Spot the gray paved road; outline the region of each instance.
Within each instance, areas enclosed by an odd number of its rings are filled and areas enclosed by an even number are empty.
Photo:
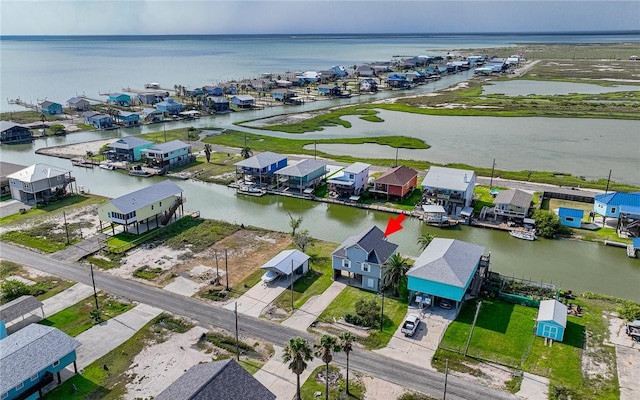
[[[235,330],[233,311],[207,304],[201,301],[107,274],[100,271],[95,271],[96,288],[136,301],[145,303],[173,313],[194,319],[201,325],[218,327],[231,331]],[[355,370],[390,381],[407,388],[417,390],[439,399],[442,395],[445,375],[424,369],[417,369],[415,365],[407,363],[367,351],[355,351],[350,356],[350,367]],[[67,263],[6,243],[1,243],[0,258],[32,267],[50,274],[91,285],[90,271],[76,263]],[[257,318],[242,316],[239,320],[239,328],[242,335],[262,339],[282,346],[293,336],[303,336],[311,341],[315,341],[315,336]],[[474,384],[449,376],[447,388],[447,399],[516,399],[513,395]],[[337,355],[336,361],[343,366],[345,362],[343,355]],[[425,360],[425,367],[431,360]]]

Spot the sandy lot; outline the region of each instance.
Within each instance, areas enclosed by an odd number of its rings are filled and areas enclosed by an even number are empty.
[[[35,153],[51,156],[66,158],[82,157],[86,155],[89,150],[95,154],[99,154],[100,148],[106,144],[113,143],[116,139],[111,138],[111,139],[98,140],[68,145],[44,148],[45,149],[40,149]]]
[[[14,230],[26,230],[33,227],[37,224],[50,223],[57,225],[57,229],[62,232],[64,228],[64,218],[68,224],[72,224],[81,223],[83,235],[88,236],[96,234],[99,228],[99,221],[98,217],[97,204],[93,204],[66,211],[64,217],[62,213],[57,213],[53,215],[40,217],[36,217],[29,221],[19,225],[13,224],[0,226],[0,234]]]

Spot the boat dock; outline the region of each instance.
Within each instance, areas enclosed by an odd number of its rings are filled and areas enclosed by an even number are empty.
[[[28,109],[34,110],[35,111],[39,111],[39,108],[37,104],[29,103],[19,98],[15,99],[7,99],[8,104],[19,105]]]

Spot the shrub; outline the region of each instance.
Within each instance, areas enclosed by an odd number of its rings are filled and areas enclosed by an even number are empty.
[[[620,317],[630,321],[640,320],[640,305],[639,305],[630,301],[625,303],[620,307],[618,308],[617,312]]]
[[[547,210],[539,209],[534,212],[533,216],[536,222],[536,233],[540,236],[546,238],[554,238],[556,234],[560,231],[561,225],[558,216],[554,213]]]
[[[362,326],[364,321],[363,320],[360,316],[348,313],[348,314],[345,315],[345,321],[348,323],[355,325]]]
[[[376,326],[379,321],[381,308],[376,299],[372,299],[368,300],[362,298],[356,301],[355,308],[356,314],[362,318],[362,325],[367,327],[371,327]]]
[[[17,280],[10,279],[5,281],[0,284],[0,292],[2,295],[2,302],[9,302],[22,296],[31,294],[31,290],[29,286],[22,282]]]

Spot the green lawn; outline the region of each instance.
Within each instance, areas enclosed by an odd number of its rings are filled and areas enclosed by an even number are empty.
[[[301,390],[301,396],[303,400],[310,400],[315,399],[315,392],[322,392],[321,399],[324,399],[326,385],[324,379],[324,375],[327,367],[323,365],[316,368],[302,385]],[[360,383],[353,379],[354,372],[350,370],[349,390],[351,394],[344,399],[364,399],[364,395],[366,388]],[[329,391],[329,399],[338,399],[340,395],[344,393],[346,389],[345,386],[346,382],[343,374],[340,374],[340,378],[337,379],[337,385],[333,385],[330,380]],[[340,368],[329,364],[330,375],[335,375],[340,373]],[[320,378],[317,374],[322,374]]]
[[[91,317],[91,313],[95,308],[95,298],[91,296],[59,312],[48,317],[40,322],[41,324],[55,327],[71,336],[76,336],[95,325],[95,321]],[[107,320],[123,313],[132,308],[132,304],[123,302],[103,292],[98,292],[98,302],[100,309],[100,314],[103,320]]]
[[[385,297],[384,301],[384,323],[382,332],[378,329],[370,329],[367,338],[362,338],[357,336],[357,340],[369,349],[378,349],[386,346],[398,327],[402,323],[407,311],[407,296],[402,296],[402,291],[400,299]],[[383,299],[376,293],[349,286],[347,286],[322,313],[319,318],[327,322],[333,323],[334,319],[342,318],[347,313],[355,314],[355,302],[361,298],[369,300],[374,298],[381,303]]]
[[[193,140],[197,140],[200,129],[198,129],[193,133],[189,134],[189,128],[179,128],[177,129],[163,130],[159,131],[136,135],[137,137],[157,143],[162,143],[171,141],[176,140],[180,140],[184,142],[188,143]]]

